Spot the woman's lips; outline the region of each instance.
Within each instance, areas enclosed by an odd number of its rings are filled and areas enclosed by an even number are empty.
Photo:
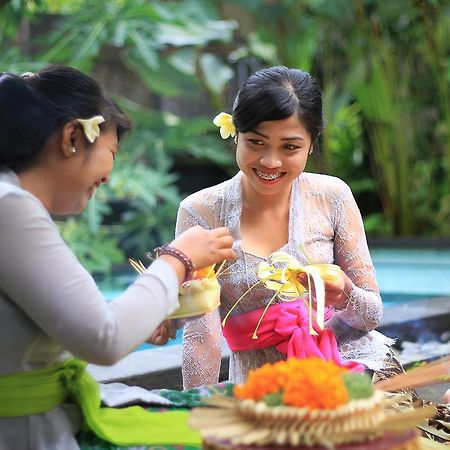
[[[270,185],[278,183],[281,178],[285,175],[286,175],[286,172],[271,172],[261,171],[257,169],[253,169],[254,172],[261,183]]]

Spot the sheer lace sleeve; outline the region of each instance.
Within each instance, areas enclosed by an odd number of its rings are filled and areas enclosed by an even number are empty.
[[[335,240],[335,261],[354,283],[346,308],[335,315],[346,324],[355,329],[367,332],[372,330],[379,325],[382,317],[382,304],[367,243],[361,215],[350,189],[346,184],[342,183],[342,189],[338,197],[334,216]]]
[[[221,362],[221,331],[219,311],[218,310],[188,322],[184,327],[182,345],[182,366],[183,384],[184,390],[206,384],[213,384],[218,382]],[[212,228],[217,225],[208,223],[207,217],[211,215],[210,210],[208,216],[206,210],[199,214],[198,210],[185,200],[180,206],[177,219],[176,234],[178,235],[188,228],[198,224],[206,228]]]

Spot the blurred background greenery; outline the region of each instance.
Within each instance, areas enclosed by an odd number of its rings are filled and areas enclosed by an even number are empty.
[[[101,189],[82,216],[59,222],[62,234],[85,265],[96,274],[109,274],[113,263],[122,263],[130,256],[140,258],[147,251],[172,238],[178,202],[189,193],[224,180],[236,173],[232,146],[221,140],[211,120],[219,111],[230,111],[234,95],[248,76],[261,67],[280,64],[307,70],[318,80],[323,91],[327,125],[322,142],[322,155],[309,162],[309,169],[340,177],[350,184],[362,212],[368,236],[450,237],[450,4],[444,0],[230,0],[223,2],[216,0],[0,0],[0,71],[24,72],[36,70],[51,63],[69,64],[93,75],[134,121],[135,129],[123,142],[110,183]]]

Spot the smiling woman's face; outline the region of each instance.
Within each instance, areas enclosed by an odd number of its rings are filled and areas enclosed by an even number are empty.
[[[86,206],[88,201],[94,194],[98,187],[103,183],[107,182],[113,167],[115,155],[118,150],[118,143],[116,127],[112,126],[102,131],[94,144],[84,148],[78,147],[72,158],[68,161],[64,163],[64,181],[58,194],[56,203],[53,203],[52,213],[59,214],[74,214],[82,212]]]
[[[243,133],[239,133],[236,155],[237,164],[245,175],[244,181],[251,190],[263,195],[275,195],[290,190],[292,181],[302,173],[306,165],[309,152],[312,143],[310,134],[295,114],[294,115],[286,119],[282,120],[262,122],[253,130]]]

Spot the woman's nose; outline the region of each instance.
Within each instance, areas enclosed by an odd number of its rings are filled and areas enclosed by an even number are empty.
[[[260,160],[261,165],[265,167],[273,169],[281,166],[281,161],[276,152],[269,150],[262,155],[262,156]]]

